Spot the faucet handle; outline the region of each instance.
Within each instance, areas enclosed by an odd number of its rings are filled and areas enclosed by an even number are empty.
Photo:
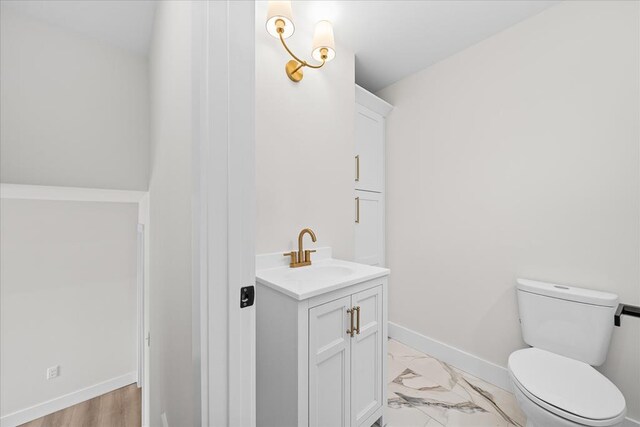
[[[292,252],[284,253],[283,256],[289,256],[290,258],[290,266],[292,266],[298,263],[298,259],[297,255],[298,255],[296,251],[290,251]]]
[[[315,253],[317,251],[315,250],[305,250],[304,253],[304,262],[311,262],[311,253]]]

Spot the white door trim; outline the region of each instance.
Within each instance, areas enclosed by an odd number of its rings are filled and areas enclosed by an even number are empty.
[[[194,357],[194,366],[201,382],[197,386],[201,396],[199,412],[202,425],[255,426],[255,307],[240,308],[240,287],[255,285],[255,173],[254,148],[255,10],[254,2],[225,1],[194,2],[193,28],[194,134],[194,162],[196,166],[194,224],[195,253],[200,255],[194,264],[194,295],[193,308],[198,317],[194,321]]]
[[[142,376],[141,387],[142,385],[142,427],[149,427],[150,411],[150,354],[149,343],[146,338],[150,335],[151,324],[150,321],[150,208],[149,193],[145,192],[138,202],[138,222],[141,227],[143,232],[141,254],[142,252],[142,303],[138,307],[143,310],[137,313],[139,321],[142,323],[142,336],[138,338],[142,340],[140,349],[142,352],[140,359],[142,372],[138,374]]]
[[[137,376],[136,380],[138,388],[142,388],[145,375],[144,369],[145,339],[145,332],[146,322],[144,318],[144,309],[145,301],[144,294],[145,290],[144,285],[144,280],[145,276],[144,269],[144,258],[145,254],[144,241],[145,225],[138,222],[137,229],[137,275],[136,279],[137,295],[137,332],[136,336],[137,368]]]

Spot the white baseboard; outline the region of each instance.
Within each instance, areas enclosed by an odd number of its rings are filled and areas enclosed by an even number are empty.
[[[507,369],[503,367],[451,346],[389,321],[388,324],[388,333],[389,337],[432,356],[468,373],[506,390],[511,390],[511,386],[508,371]]]
[[[24,409],[5,415],[0,418],[0,427],[14,427],[66,408],[120,388],[136,382],[137,375],[135,371],[97,384]]]
[[[388,333],[389,337],[415,349],[430,355],[448,364],[506,390],[511,391],[511,385],[508,371],[506,368],[480,358],[474,355],[423,335],[405,327],[388,321]],[[630,418],[626,418],[622,427],[640,427],[640,422]]]
[[[640,427],[640,421],[632,419],[627,417],[625,419],[622,427]]]

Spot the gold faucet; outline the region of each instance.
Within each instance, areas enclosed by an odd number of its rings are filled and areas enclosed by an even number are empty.
[[[313,242],[316,242],[316,236],[314,232],[309,228],[305,228],[299,233],[298,240],[298,251],[292,251],[282,255],[290,257],[290,267],[294,268],[311,265],[311,253],[316,252],[316,250],[303,250],[303,238],[305,234],[309,234]]]

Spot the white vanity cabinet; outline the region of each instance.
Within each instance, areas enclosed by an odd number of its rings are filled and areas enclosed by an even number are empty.
[[[309,402],[318,402],[309,407],[309,427],[334,426],[360,426],[379,412],[383,403],[382,395],[383,329],[382,309],[383,283],[372,282],[373,287],[341,298],[318,305],[309,309]],[[350,311],[357,307],[359,317],[359,333],[352,335],[348,332],[350,321]]]
[[[351,283],[307,298],[301,294],[297,297],[261,280],[261,271],[257,272],[256,306],[257,324],[257,427],[307,427],[371,426],[384,415],[386,391],[386,372],[387,318],[386,307],[388,270],[363,265],[377,277]],[[340,261],[346,265],[362,265]],[[322,262],[318,262],[318,268],[322,269]]]

